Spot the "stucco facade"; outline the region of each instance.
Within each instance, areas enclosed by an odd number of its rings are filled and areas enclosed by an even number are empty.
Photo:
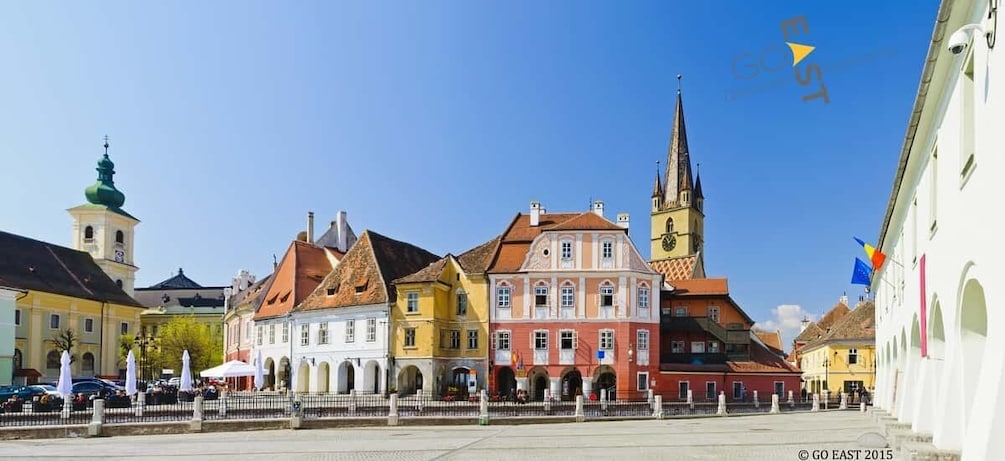
[[[988,18],[989,1],[943,1],[904,146],[878,245],[889,258],[874,276],[871,288],[875,292],[878,353],[876,403],[919,432],[932,434],[935,447],[962,451],[963,459],[992,459],[1005,451],[1005,375],[1005,310],[993,308],[1002,288],[994,283],[1005,275],[1005,247],[1001,246],[1002,222],[988,214],[1005,191],[1000,172],[1005,174],[1005,160],[999,150],[1005,143],[1005,132],[999,126],[1005,115],[997,85],[1005,81],[994,69],[1005,68],[1005,56],[1000,48],[991,49],[982,31],[971,32],[972,39],[963,53],[955,54],[947,50],[949,36],[966,24],[981,23],[989,31],[995,21]]]

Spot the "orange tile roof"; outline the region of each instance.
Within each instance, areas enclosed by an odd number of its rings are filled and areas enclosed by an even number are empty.
[[[392,282],[406,275],[414,273],[438,260],[438,256],[416,246],[389,238],[372,231],[366,230],[335,268],[296,309],[302,311],[394,302],[396,298],[395,290],[391,286]],[[329,295],[329,288],[334,292]]]
[[[573,218],[557,224],[546,230],[625,230],[616,224],[609,221],[593,212],[584,212]]]
[[[470,274],[486,272],[488,268],[499,249],[502,239],[502,234],[488,241],[459,255],[457,259],[465,272]]]
[[[303,241],[295,240],[290,246],[272,277],[272,281],[254,318],[257,321],[285,315],[306,298],[318,285],[332,269],[331,263],[325,249]]]
[[[626,231],[622,227],[592,212],[581,212],[579,213],[545,213],[540,216],[538,226],[530,226],[530,215],[518,213],[501,237],[497,250],[493,251],[491,262],[487,265],[489,273],[506,273],[518,271],[523,263],[532,241],[544,231],[562,231],[575,230]],[[462,266],[466,263],[462,259]]]
[[[448,255],[432,263],[416,272],[393,281],[394,284],[412,283],[431,282],[439,280],[450,259],[453,259],[453,255],[449,254]]]
[[[697,279],[679,280],[671,283],[677,295],[729,295],[728,278],[695,278]]]
[[[780,352],[783,352],[782,341],[780,331],[777,330],[773,332],[754,330],[754,332],[761,341],[770,348],[772,348]]]
[[[860,304],[852,311],[843,317],[824,334],[806,344],[803,349],[812,349],[830,341],[863,341],[872,344],[875,340],[875,306],[873,302],[868,301]]]
[[[732,372],[759,373],[800,373],[800,370],[780,356],[774,353],[763,345],[755,341],[751,341],[750,346],[750,360],[741,362],[729,361],[727,363]]]
[[[697,261],[697,256],[692,255],[650,262],[650,266],[657,272],[663,275],[666,281],[672,285],[677,281],[688,280],[694,278]]]
[[[539,235],[541,232],[578,216],[577,213],[549,213],[542,214],[539,218],[539,226],[530,226],[530,216],[522,213],[518,213],[503,235],[503,243],[516,242],[530,242]]]

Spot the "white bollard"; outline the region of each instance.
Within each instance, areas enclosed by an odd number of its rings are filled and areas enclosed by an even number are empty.
[[[544,389],[543,395],[544,405],[544,409],[545,413],[550,413],[551,407],[551,396],[550,389]]]
[[[577,395],[575,402],[575,417],[577,422],[585,422],[584,400],[582,395]]]
[[[101,435],[101,429],[104,419],[104,399],[97,399],[93,401],[93,410],[92,419],[88,427],[88,437],[96,437]]]
[[[819,394],[815,393],[813,394],[812,395],[812,404],[811,411],[819,411],[820,409],[820,399]]]
[[[204,400],[202,395],[200,394],[195,396],[193,400],[193,421],[203,421],[203,404]]]
[[[828,409],[829,399],[829,390],[825,389],[823,392],[823,405],[825,410]]]
[[[419,388],[416,392],[417,404],[417,412],[421,413],[423,409],[423,390]]]
[[[724,392],[720,392],[718,398],[718,402],[717,415],[727,415],[726,406],[726,398]]]
[[[758,392],[759,391],[755,390],[753,392],[753,401],[755,408],[759,408],[759,399]]]
[[[489,425],[489,414],[488,397],[486,389],[481,389],[479,396],[480,397],[479,404],[479,425]]]
[[[692,410],[694,407],[693,395],[693,391],[689,388],[686,395],[687,403]]]
[[[654,409],[653,407],[654,412],[653,416],[658,419],[663,419],[663,414],[662,405],[663,401],[661,395],[656,395],[654,398]]]
[[[389,403],[388,426],[396,426],[399,424],[398,403],[398,395],[394,393],[390,395]]]
[[[865,413],[866,411],[866,405],[864,401],[860,401],[859,410],[861,413]]]
[[[219,399],[219,417],[225,417],[227,412],[227,403],[228,391],[221,391]]]
[[[63,407],[61,413],[61,419],[68,419],[72,410],[72,405],[73,395],[63,396]]]
[[[772,394],[772,399],[771,408],[769,412],[772,413],[778,413],[780,412],[779,403],[779,396],[776,394]]]
[[[600,400],[602,412],[607,410],[607,395],[608,397],[607,389],[601,389],[600,394]]]
[[[146,398],[145,393],[141,391],[137,393],[136,401],[135,414],[136,417],[142,417],[145,406],[145,402]]]
[[[843,392],[840,394],[840,398],[839,409],[843,410],[847,409],[847,394]]]
[[[654,401],[654,390],[651,388],[649,388],[647,392],[648,396],[647,395],[647,400],[651,405]]]
[[[788,399],[787,403],[791,406],[795,405],[794,404],[794,397],[793,392],[794,391],[790,390],[788,392]]]
[[[356,404],[356,393],[355,389],[349,391],[349,406],[348,411],[350,415],[355,415],[357,405]]]

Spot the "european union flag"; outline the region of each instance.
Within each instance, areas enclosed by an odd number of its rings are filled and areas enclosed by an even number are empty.
[[[856,257],[855,260],[855,264],[851,280],[851,284],[859,284],[867,286],[871,286],[871,277],[873,270],[867,263]]]

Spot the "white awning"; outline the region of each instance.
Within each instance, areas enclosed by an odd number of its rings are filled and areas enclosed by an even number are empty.
[[[255,367],[242,361],[234,360],[200,372],[200,376],[205,377],[226,378],[237,377],[254,376],[255,372]]]

